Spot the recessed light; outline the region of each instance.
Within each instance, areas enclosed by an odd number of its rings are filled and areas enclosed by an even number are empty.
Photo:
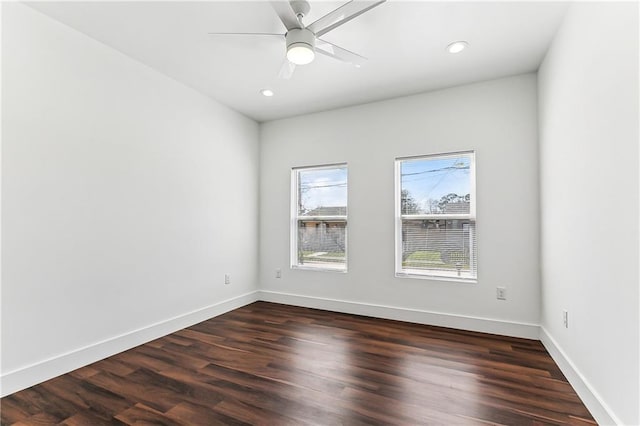
[[[468,42],[464,41],[455,41],[457,42],[450,43],[447,47],[447,51],[450,53],[454,54],[462,52],[467,46],[468,48]]]
[[[272,90],[268,89],[264,89],[260,90],[260,92],[263,96],[267,97],[271,97],[275,94],[274,93]]]

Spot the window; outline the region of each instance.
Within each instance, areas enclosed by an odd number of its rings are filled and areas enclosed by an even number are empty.
[[[456,153],[396,159],[396,276],[414,276],[437,277],[475,281],[477,274],[475,171],[475,158],[473,152]]]
[[[346,271],[347,225],[347,164],[325,166],[298,168],[292,169],[292,208],[291,231],[291,264],[293,268],[304,268],[328,270]]]

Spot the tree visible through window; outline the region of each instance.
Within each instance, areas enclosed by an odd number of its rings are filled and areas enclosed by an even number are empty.
[[[292,174],[293,187],[292,208],[292,267],[305,267],[321,269],[346,270],[347,228],[347,167],[344,163],[340,165],[301,168],[293,169]]]
[[[397,209],[396,216],[396,273],[400,275],[423,275],[475,280],[477,273],[476,221],[475,214],[475,165],[473,152],[458,153],[401,159],[396,160]]]

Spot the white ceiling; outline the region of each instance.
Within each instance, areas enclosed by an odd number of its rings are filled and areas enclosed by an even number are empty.
[[[42,2],[28,3],[34,8],[122,52],[258,121],[264,121],[362,103],[532,71],[537,69],[563,17],[567,4],[559,2],[430,2],[390,0],[325,35],[324,39],[369,58],[366,64],[360,68],[320,55],[310,65],[298,66],[291,80],[282,80],[277,77],[285,55],[284,39],[243,37],[225,38],[208,36],[207,32],[267,32],[284,33],[285,29],[269,3],[252,1],[210,2]],[[304,19],[307,25],[344,2],[311,1],[311,13]],[[467,40],[471,46],[462,53],[454,56],[445,51],[446,45],[455,40]],[[267,99],[258,92],[267,87],[274,90],[275,96]]]

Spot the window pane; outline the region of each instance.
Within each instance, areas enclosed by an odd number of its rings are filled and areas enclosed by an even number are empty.
[[[475,222],[468,220],[402,220],[402,269],[409,270],[430,271],[436,275],[443,276],[471,278],[475,277],[477,268],[476,253]]]
[[[469,214],[471,199],[471,154],[460,154],[458,155],[444,156],[411,160],[401,161],[401,214]]]
[[[298,172],[298,216],[346,216],[347,212],[347,168],[341,166],[336,168],[300,170]]]
[[[298,265],[305,266],[317,266],[331,268],[344,268],[346,263],[345,249],[346,245],[346,222],[342,221],[312,221],[298,220]]]

